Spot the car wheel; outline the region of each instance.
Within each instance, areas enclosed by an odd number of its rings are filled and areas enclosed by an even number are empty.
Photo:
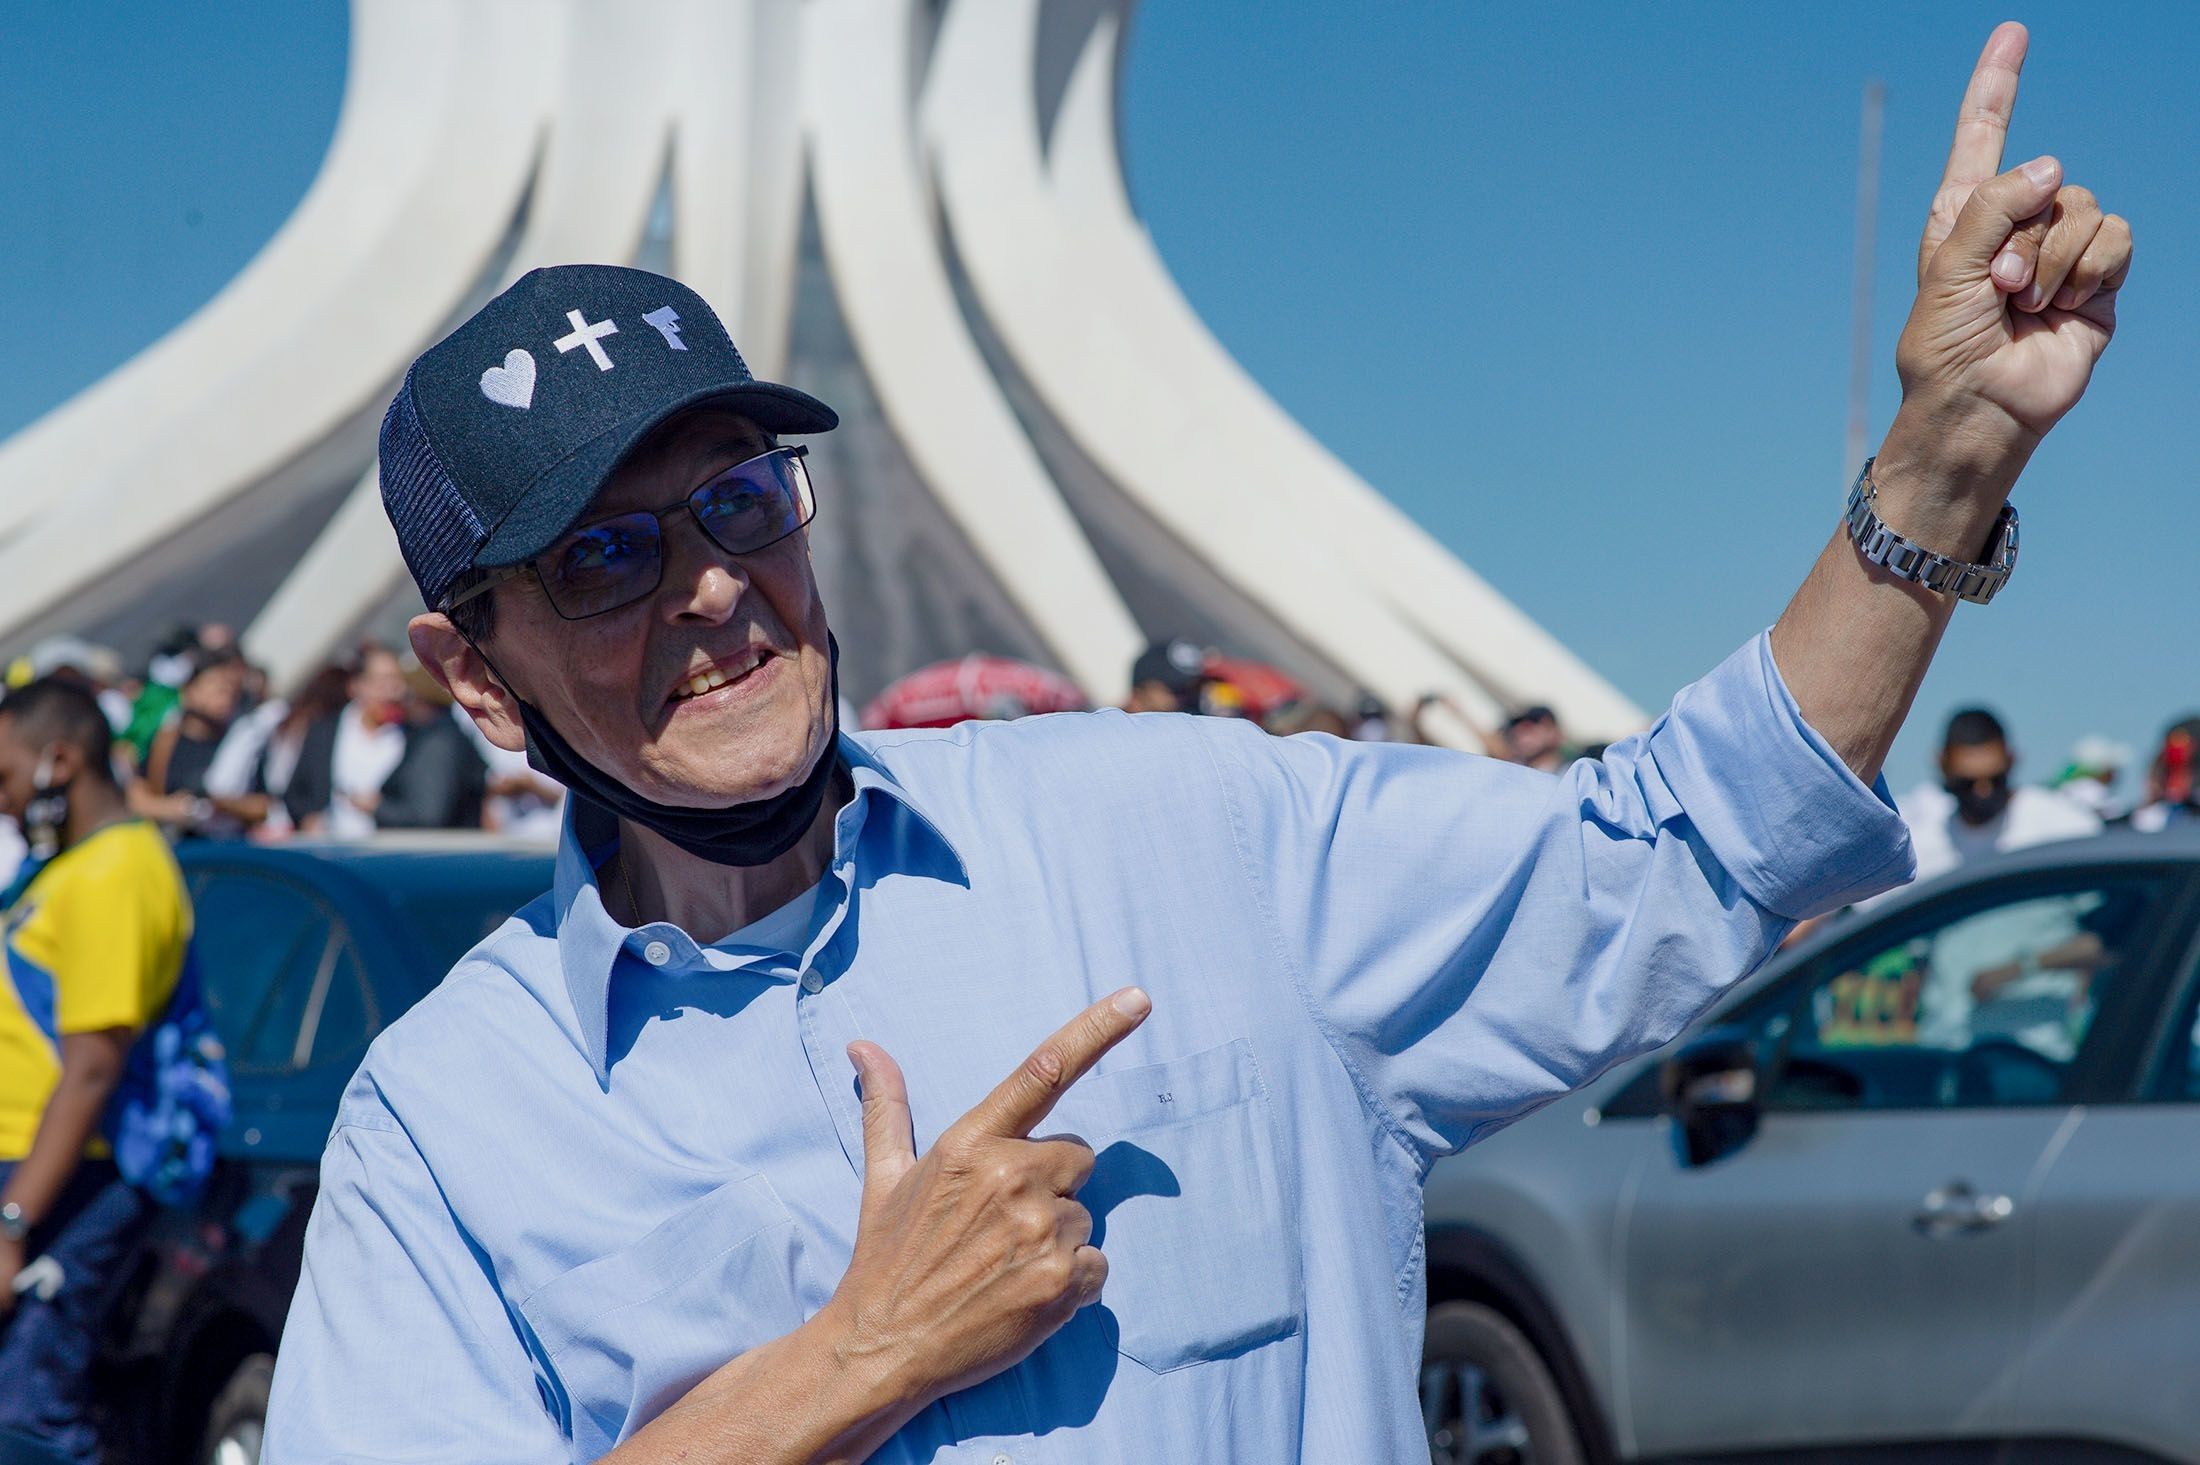
[[[273,1355],[258,1353],[244,1358],[210,1405],[207,1428],[198,1458],[200,1465],[258,1465],[274,1370]]]
[[[1498,1311],[1476,1302],[1451,1302],[1432,1307],[1427,1318],[1420,1392],[1433,1465],[1583,1465],[1584,1458],[1563,1397],[1547,1367],[1525,1335]]]

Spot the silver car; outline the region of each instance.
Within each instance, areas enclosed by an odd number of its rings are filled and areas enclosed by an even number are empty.
[[[1557,1465],[1616,1460],[2200,1461],[2200,837],[2112,835],[2037,848],[1921,886],[1835,921],[1777,959],[1681,1040],[1435,1167],[1427,1193],[1429,1308],[1423,1401],[1439,1465]]]

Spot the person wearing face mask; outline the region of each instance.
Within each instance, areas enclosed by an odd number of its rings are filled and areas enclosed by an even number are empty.
[[[1982,857],[2055,840],[2099,833],[2100,817],[2068,797],[2050,789],[2016,785],[2011,781],[2016,759],[2002,722],[1990,711],[1970,707],[1952,715],[1937,762],[1941,781],[1924,785],[1900,801],[1901,812],[1910,829],[1921,881],[1951,871]]]
[[[109,724],[90,690],[48,678],[12,692],[0,705],[0,812],[22,821],[32,846],[31,872],[5,914],[6,962],[0,970],[0,1437],[28,1435],[65,1459],[97,1458],[88,1375],[99,1330],[157,1201],[127,1179],[103,1132],[128,1075],[142,1063],[137,1039],[168,1010],[183,974],[193,915],[180,870],[155,824],[133,816],[111,766]]]
[[[1918,1040],[1926,1045],[1960,1050],[1988,1035],[2011,1039],[2060,1062],[2072,1056],[2067,1023],[2049,1020],[2047,1014],[2066,1013],[2081,996],[2088,974],[2106,958],[2099,942],[2089,934],[2082,900],[2021,902],[1956,923],[1934,936],[1921,1001]],[[1986,857],[2056,840],[2094,835],[2103,827],[2098,815],[2051,788],[2014,785],[2015,754],[1999,717],[1983,708],[1966,708],[1951,716],[1937,761],[1941,782],[1924,784],[1898,805],[1911,832],[1921,881]]]

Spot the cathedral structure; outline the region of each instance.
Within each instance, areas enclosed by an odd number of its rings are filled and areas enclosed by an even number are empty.
[[[811,541],[855,702],[918,665],[975,650],[1020,657],[1068,674],[1101,703],[1120,697],[1133,656],[1149,641],[1179,635],[1273,663],[1336,703],[1368,690],[1399,709],[1434,691],[1481,727],[1523,703],[1546,703],[1584,741],[1633,731],[1643,714],[1294,423],[1209,334],[1173,283],[1128,199],[1117,146],[1119,78],[1131,0],[353,0],[349,76],[328,157],[296,211],[247,267],[189,320],[109,376],[0,446],[0,648],[66,629],[139,651],[178,619],[229,619],[283,685],[368,633],[394,639],[418,604],[381,511],[372,456],[380,416],[411,358],[530,266],[571,261],[626,262],[680,277],[713,304],[757,374],[798,385],[837,407],[844,426],[810,444],[821,505]],[[1435,730],[1471,746],[1468,727],[1446,716]]]

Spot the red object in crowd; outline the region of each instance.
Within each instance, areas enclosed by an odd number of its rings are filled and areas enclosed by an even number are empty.
[[[1090,702],[1074,683],[1054,672],[1012,659],[985,655],[973,655],[920,668],[892,683],[862,709],[860,720],[865,731],[945,727],[973,719],[999,720],[1044,713],[1087,710]]]
[[[1244,702],[1246,715],[1255,720],[1263,720],[1281,707],[1308,698],[1306,689],[1292,678],[1269,664],[1211,653],[1204,668],[1209,678],[1228,683],[1238,691]]]
[[[2191,802],[2195,779],[2195,750],[2193,736],[2178,728],[2166,737],[2159,761],[2160,771],[2161,797],[2171,803]]]

